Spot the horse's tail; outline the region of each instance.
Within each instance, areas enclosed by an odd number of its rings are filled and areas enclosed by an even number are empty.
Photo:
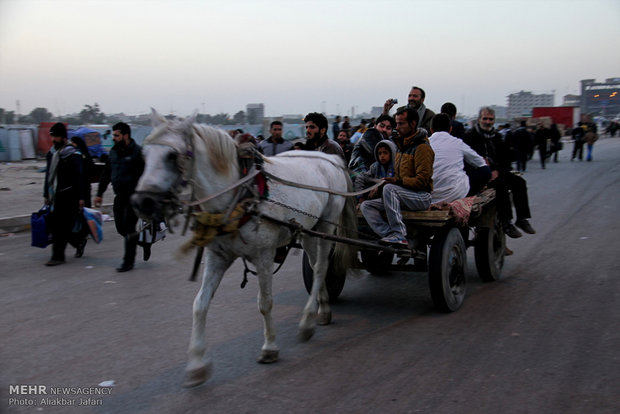
[[[349,196],[345,198],[345,204],[339,221],[336,234],[340,237],[351,238],[357,238],[357,219],[355,206],[356,204],[354,197]],[[336,243],[335,247],[333,264],[335,273],[344,275],[346,271],[353,268],[357,259],[357,248],[350,244],[344,243]],[[347,191],[351,192],[353,187],[351,180],[346,170],[343,171],[347,181]]]

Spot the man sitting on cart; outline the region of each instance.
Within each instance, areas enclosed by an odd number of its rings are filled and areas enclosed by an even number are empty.
[[[426,210],[430,207],[431,199],[434,153],[428,140],[426,130],[417,127],[419,119],[418,113],[414,109],[406,107],[400,109],[395,115],[397,135],[394,140],[397,150],[394,160],[395,176],[382,178],[387,183],[383,188],[382,198],[364,201],[360,208],[367,222],[376,234],[382,237],[381,242],[406,247],[408,246],[406,227],[402,219],[401,208],[414,211],[419,210]],[[386,221],[381,215],[385,211]]]
[[[451,135],[451,120],[449,114],[441,113],[435,115],[431,122],[431,130],[432,134],[429,139],[432,148],[435,154],[435,160],[433,166],[433,181],[432,204],[449,203],[467,196],[476,195],[489,181],[492,174],[483,157],[466,144],[463,140]],[[468,177],[464,169],[465,163],[469,166],[471,172]]]
[[[515,225],[531,235],[536,233],[528,220],[531,216],[529,205],[526,180],[521,177],[511,173],[511,163],[512,159],[509,148],[504,142],[500,133],[494,129],[495,115],[495,110],[489,107],[482,107],[479,112],[478,120],[475,126],[465,134],[464,141],[486,160],[492,172],[490,186],[496,190],[497,212],[505,234],[512,238],[522,237],[522,233],[516,229]],[[513,226],[512,222],[513,216],[512,211],[512,203],[515,208],[517,219]]]

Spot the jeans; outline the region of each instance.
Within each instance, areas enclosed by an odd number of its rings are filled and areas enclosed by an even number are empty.
[[[406,227],[402,219],[401,208],[413,211],[426,210],[430,207],[431,201],[431,196],[429,192],[419,191],[414,191],[392,184],[388,184],[383,187],[383,193],[382,198],[378,199],[368,200],[362,203],[360,208],[366,220],[375,233],[382,237],[394,234],[399,237],[405,238],[407,234]],[[387,223],[382,216],[382,212],[385,212]]]

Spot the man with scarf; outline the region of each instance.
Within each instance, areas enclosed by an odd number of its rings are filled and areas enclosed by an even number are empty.
[[[414,109],[418,113],[419,121],[418,127],[425,129],[429,133],[431,125],[431,121],[435,114],[432,110],[428,109],[424,104],[425,96],[425,91],[421,88],[413,85],[408,95],[408,103],[407,107]],[[389,110],[393,107],[395,103],[393,99],[389,99],[385,102],[384,107],[383,114],[389,114]],[[396,111],[400,111],[406,107],[401,107]]]
[[[382,197],[378,199],[365,201],[360,208],[366,220],[375,233],[382,237],[381,242],[406,247],[408,246],[406,227],[402,219],[401,208],[412,211],[426,210],[430,207],[431,199],[434,153],[427,138],[427,131],[417,127],[418,119],[418,113],[414,109],[407,107],[399,110],[395,116],[397,136],[394,141],[397,147],[397,151],[394,159],[394,168],[395,176],[382,178],[387,183],[383,187]],[[387,223],[382,216],[382,212],[386,213]]]
[[[336,154],[340,156],[345,160],[345,156],[343,151],[339,144],[333,140],[329,139],[327,135],[328,125],[327,119],[323,114],[314,112],[306,115],[304,119],[307,139],[306,142],[306,149],[311,151],[314,150],[330,154]]]
[[[50,128],[50,132],[54,146],[47,156],[47,166],[44,190],[45,203],[51,206],[51,232],[53,237],[52,252],[52,257],[45,265],[54,266],[65,263],[65,249],[68,242],[77,248],[75,256],[80,257],[83,253],[86,240],[82,232],[73,232],[75,225],[79,218],[85,202],[81,154],[69,142],[67,136],[67,130],[64,124],[56,123]]]
[[[129,125],[123,122],[119,122],[113,126],[113,139],[114,143],[102,173],[94,203],[96,207],[101,206],[102,196],[111,181],[115,195],[113,208],[116,228],[118,233],[125,238],[123,263],[116,270],[122,273],[133,269],[139,236],[136,230],[138,219],[130,203],[130,199],[144,170],[144,162],[141,148],[131,137],[131,130]],[[150,257],[150,244],[144,244],[144,261]]]
[[[523,235],[515,226],[519,227],[527,233],[534,235],[535,231],[527,220],[531,217],[529,206],[526,181],[521,177],[511,172],[511,163],[512,159],[510,150],[504,142],[500,133],[494,129],[495,111],[489,107],[480,108],[477,124],[464,135],[464,142],[485,159],[492,172],[490,186],[496,190],[497,213],[506,235],[512,238],[517,238]],[[514,226],[512,223],[512,206],[510,198],[511,190],[517,218]],[[466,171],[470,174],[471,170],[466,167]]]

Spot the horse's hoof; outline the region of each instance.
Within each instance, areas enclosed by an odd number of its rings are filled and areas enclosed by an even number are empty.
[[[189,388],[194,387],[200,385],[206,381],[210,377],[212,373],[211,365],[210,364],[187,371],[187,372],[185,381],[183,385],[184,387]]]
[[[328,312],[324,313],[319,313],[318,316],[317,321],[318,325],[326,325],[330,324],[332,317],[332,316],[331,312]]]
[[[277,361],[279,356],[279,351],[277,350],[262,350],[261,354],[257,360],[258,363],[267,364],[273,363]]]
[[[313,328],[300,328],[297,337],[300,342],[307,342],[313,336],[315,329]]]

